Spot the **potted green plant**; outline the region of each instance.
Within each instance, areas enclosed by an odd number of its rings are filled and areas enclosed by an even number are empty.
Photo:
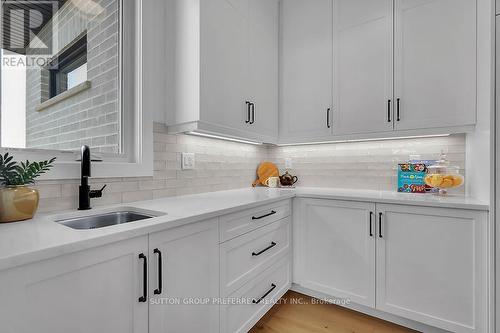
[[[34,216],[38,207],[39,199],[39,194],[37,190],[28,186],[34,184],[34,180],[51,169],[56,158],[45,161],[37,162],[19,162],[13,161],[13,157],[7,153],[0,156],[0,223],[20,221],[30,219]]]

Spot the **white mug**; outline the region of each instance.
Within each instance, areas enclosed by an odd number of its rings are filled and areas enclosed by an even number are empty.
[[[265,185],[269,187],[270,188],[277,188],[279,185],[279,177],[270,177],[265,181]]]

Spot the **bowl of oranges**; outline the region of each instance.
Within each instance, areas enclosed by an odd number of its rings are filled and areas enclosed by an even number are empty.
[[[435,165],[427,167],[427,174],[424,179],[425,183],[430,186],[439,190],[439,195],[447,195],[449,189],[458,188],[464,184],[464,178],[459,172],[459,167],[455,166],[449,166],[449,162],[446,160],[446,156],[442,154],[440,161]]]

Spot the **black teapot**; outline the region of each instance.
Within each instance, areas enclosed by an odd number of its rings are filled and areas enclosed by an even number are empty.
[[[298,181],[298,177],[297,176],[293,176],[288,173],[288,171],[286,171],[285,174],[279,177],[280,178],[280,182],[282,186],[292,186]]]

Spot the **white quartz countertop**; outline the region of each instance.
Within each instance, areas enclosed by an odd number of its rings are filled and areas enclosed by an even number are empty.
[[[256,188],[225,191],[161,199],[106,207],[84,212],[61,212],[57,214],[39,214],[33,220],[8,224],[0,224],[0,270],[9,268],[123,240],[191,223],[209,219],[234,212],[296,197],[318,198],[385,203],[479,210],[488,211],[489,206],[476,200],[459,196],[452,196],[444,198],[431,195],[406,194],[391,192],[343,189],[313,188],[279,189]],[[53,221],[83,215],[93,215],[118,209],[130,208],[160,216],[146,220],[92,230],[75,230]]]
[[[461,195],[450,195],[445,197],[432,194],[421,194],[401,193],[390,191],[360,190],[350,189],[326,188],[318,188],[298,187],[295,191],[296,197],[320,198],[341,200],[371,202],[380,203],[412,205],[430,207],[453,208],[472,210],[476,210],[489,211],[489,206],[488,204],[472,198],[468,198]]]

